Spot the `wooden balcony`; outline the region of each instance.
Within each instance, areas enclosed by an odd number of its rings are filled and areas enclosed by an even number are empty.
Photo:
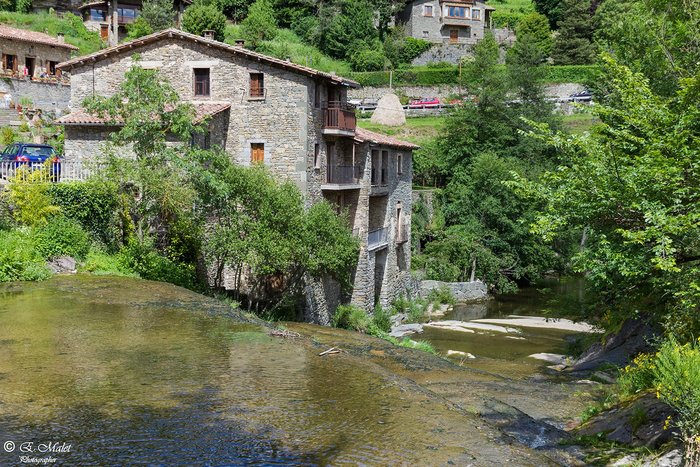
[[[340,190],[359,189],[362,176],[360,165],[351,165],[347,166],[327,166],[325,183],[322,184],[322,190]]]
[[[348,136],[355,137],[356,118],[354,109],[350,108],[346,105],[340,102],[329,102],[327,106],[323,108],[324,117],[322,134],[329,135]]]

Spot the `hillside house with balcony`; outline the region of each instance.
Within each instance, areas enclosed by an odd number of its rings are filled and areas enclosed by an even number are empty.
[[[404,25],[406,34],[412,37],[426,40],[436,44],[475,44],[484,37],[485,31],[491,28],[491,15],[493,8],[478,0],[417,0],[408,2],[404,10],[397,17],[398,22]]]
[[[105,139],[119,125],[88,114],[80,108],[80,103],[92,94],[110,96],[119,88],[125,73],[133,65],[132,54],[139,53],[141,66],[159,70],[177,90],[183,100],[195,105],[198,118],[207,118],[208,132],[199,143],[204,146],[219,146],[241,165],[266,164],[274,176],[295,182],[309,204],[325,199],[336,205],[339,212],[347,214],[348,225],[361,241],[361,251],[354,277],[354,288],[349,297],[341,297],[339,285],[330,279],[316,282],[307,287],[307,319],[324,324],[329,322],[330,314],[340,302],[349,300],[370,312],[376,303],[386,306],[404,291],[404,284],[409,283],[412,162],[412,152],[417,146],[389,137],[357,128],[354,110],[347,103],[347,89],[360,86],[353,81],[250,51],[240,46],[233,46],[173,29],[169,29],[60,64],[58,68],[71,72],[71,94],[72,112],[57,121],[65,127],[65,161],[89,160],[102,152]],[[221,285],[226,286],[228,280],[225,276]]]

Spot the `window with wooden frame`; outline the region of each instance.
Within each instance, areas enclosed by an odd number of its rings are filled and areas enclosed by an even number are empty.
[[[424,5],[423,10],[423,16],[430,17],[434,16],[433,15],[433,6],[431,5]]]
[[[210,95],[210,68],[194,68],[194,96],[209,97]]]
[[[471,8],[471,14],[472,20],[477,20],[477,21],[481,19],[480,10],[480,9]]]
[[[264,143],[251,143],[251,162],[254,163],[260,163],[260,164],[264,163]]]
[[[255,73],[250,73],[250,92],[249,94],[250,98],[265,98],[264,77],[264,73]]]
[[[7,54],[3,54],[2,59],[3,57],[3,67],[6,71],[7,70],[17,71],[17,64],[18,64],[16,55]]]

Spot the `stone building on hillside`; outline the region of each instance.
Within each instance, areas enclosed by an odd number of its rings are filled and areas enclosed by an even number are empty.
[[[404,25],[407,35],[438,44],[475,44],[484,37],[485,31],[492,28],[491,19],[491,14],[494,8],[478,0],[415,0],[408,2],[405,8],[397,17],[398,22]]]
[[[296,182],[309,204],[326,199],[348,214],[349,226],[362,242],[351,301],[369,311],[378,303],[386,306],[404,291],[404,284],[409,283],[412,156],[415,145],[357,128],[354,110],[347,105],[347,89],[359,86],[353,81],[233,46],[173,29],[170,29],[60,64],[59,69],[70,71],[72,112],[58,121],[65,126],[65,160],[90,159],[101,152],[103,142],[115,127],[81,110],[80,103],[92,94],[109,96],[118,89],[125,73],[133,64],[131,55],[139,53],[141,67],[158,69],[175,87],[183,100],[193,103],[200,117],[208,117],[209,131],[200,144],[222,147],[237,162],[243,165],[258,163],[267,165],[274,176]],[[325,324],[341,299],[339,285],[328,279],[307,286],[307,319]]]

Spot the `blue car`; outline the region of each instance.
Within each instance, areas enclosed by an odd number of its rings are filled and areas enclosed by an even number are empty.
[[[29,143],[14,143],[7,146],[0,154],[0,173],[4,178],[8,178],[12,176],[17,168],[24,166],[28,166],[33,169],[42,168],[47,160],[51,160],[50,177],[56,181],[60,177],[61,165],[61,159],[58,155],[53,147],[49,145]]]

